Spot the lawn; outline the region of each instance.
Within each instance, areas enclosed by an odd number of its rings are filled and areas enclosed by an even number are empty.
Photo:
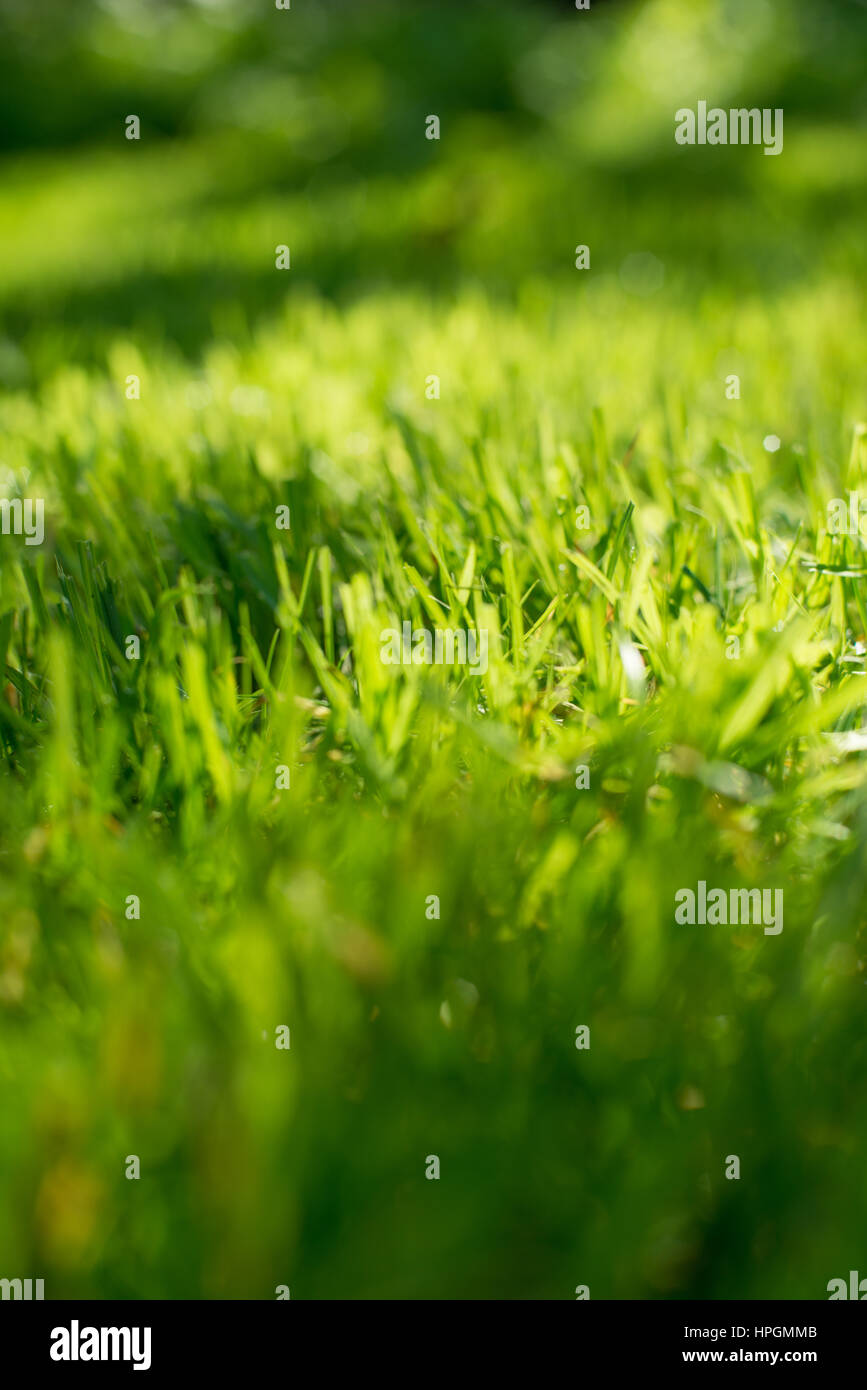
[[[82,4],[4,7],[0,40],[0,496],[9,522],[0,547],[0,1277],[44,1277],[46,1297],[303,1299],[598,1298],[816,1298],[867,1258],[865,964],[867,558],[860,534],[835,534],[829,504],[867,493],[864,9],[653,0],[596,6],[398,5]],[[785,109],[785,149],[678,147],[673,112],[700,99]],[[783,892],[782,929],[676,921],[676,894],[711,889]],[[384,633],[485,632],[486,666],[383,661]],[[44,501],[43,543],[14,532],[12,499]],[[141,139],[124,138],[128,112],[141,117]]]

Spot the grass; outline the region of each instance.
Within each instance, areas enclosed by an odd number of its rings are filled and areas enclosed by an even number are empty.
[[[806,237],[819,187],[775,172],[778,223],[757,229],[744,257],[736,209],[768,193],[728,185],[693,209],[695,241],[669,223],[665,179],[624,227],[622,193],[601,204],[591,275],[571,270],[574,223],[537,217],[563,198],[555,121],[510,143],[471,123],[438,167],[369,176],[394,197],[364,201],[362,180],[302,196],[271,189],[267,156],[251,170],[240,145],[182,131],[118,180],[122,152],[16,153],[0,201],[0,240],[11,268],[2,303],[0,426],[6,494],[45,498],[46,544],[0,536],[0,1052],[0,1273],[45,1278],[48,1297],[271,1298],[282,1283],[298,1298],[570,1298],[580,1283],[596,1298],[816,1298],[863,1258],[865,1121],[854,1104],[863,1087],[865,774],[859,741],[867,640],[861,539],[828,535],[827,501],[867,485],[857,204],[843,207],[820,260]],[[703,878],[709,885],[784,888],[785,930],[677,926],[673,895]],[[380,632],[402,624],[488,630],[489,669],[382,665]],[[501,188],[499,208],[424,231],[424,217],[460,188],[467,162]],[[654,245],[667,273],[657,294],[632,293],[617,267]],[[288,275],[273,269],[273,247],[297,210],[302,231]],[[33,237],[62,217],[68,259],[44,260]],[[516,236],[495,252],[497,216],[509,206]],[[362,222],[326,232],[357,195]],[[698,245],[719,214],[733,239]],[[440,1182],[424,1180],[429,1154],[441,1158]],[[123,1176],[129,1154],[141,1157],[141,1181]],[[740,1182],[725,1179],[730,1154],[741,1157]]]

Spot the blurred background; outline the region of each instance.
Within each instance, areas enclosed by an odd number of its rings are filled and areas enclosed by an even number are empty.
[[[227,322],[253,321],[275,309],[274,246],[291,244],[293,285],[346,301],[383,286],[417,285],[446,292],[468,277],[505,296],[533,278],[561,275],[574,288],[574,246],[592,247],[591,276],[614,274],[638,246],[693,295],[710,281],[741,291],[773,288],[830,269],[842,274],[857,268],[867,158],[867,10],[855,0],[806,5],[793,0],[595,0],[590,14],[561,3],[298,3],[289,11],[238,0],[48,0],[38,6],[2,0],[0,60],[0,241],[4,253],[0,313],[7,338],[0,369],[8,382],[27,372],[27,329],[62,320],[74,325],[80,354],[97,353],[118,327],[170,338],[192,356]],[[712,105],[782,107],[785,112],[785,159],[729,148],[699,151],[674,144],[674,111],[702,99]],[[652,259],[627,269],[631,293],[651,295],[660,285]],[[441,120],[441,141],[424,140],[425,117],[433,112]],[[128,113],[141,120],[140,142],[123,138]]]

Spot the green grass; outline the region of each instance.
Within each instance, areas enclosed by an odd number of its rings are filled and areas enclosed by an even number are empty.
[[[6,494],[45,498],[46,544],[0,536],[0,1211],[0,1275],[45,1277],[47,1297],[271,1298],[282,1283],[298,1298],[569,1298],[583,1282],[594,1297],[812,1298],[864,1259],[864,869],[867,793],[863,756],[838,735],[862,727],[867,633],[861,540],[827,534],[827,502],[867,486],[862,211],[852,191],[819,254],[808,230],[821,209],[821,133],[792,131],[793,164],[705,190],[688,223],[671,217],[669,155],[649,155],[631,225],[614,154],[600,152],[592,273],[571,270],[576,219],[553,211],[593,178],[584,163],[573,188],[561,160],[570,127],[562,108],[548,127],[501,116],[499,140],[467,118],[458,148],[401,176],[384,169],[309,193],[273,188],[267,147],[185,131],[155,148],[16,153],[0,196],[3,261],[0,428]],[[711,885],[785,889],[785,929],[677,926],[673,895],[703,878]],[[488,630],[489,670],[381,664],[380,632],[402,624]],[[435,225],[470,165],[498,191],[494,204]],[[631,294],[617,274],[625,254],[654,249],[666,280],[653,296]],[[557,49],[525,15],[508,30],[516,64],[529,37]],[[64,254],[47,255],[37,229],[58,223]],[[273,247],[291,241],[293,271],[274,270]],[[779,221],[742,227],[770,198]],[[441,1181],[425,1181],[426,1155],[440,1156]],[[124,1178],[128,1154],[141,1157],[141,1181]],[[741,1157],[741,1181],[724,1178],[729,1154]],[[577,1025],[591,1027],[591,1049],[575,1050]],[[140,376],[141,400],[125,399],[128,375]]]

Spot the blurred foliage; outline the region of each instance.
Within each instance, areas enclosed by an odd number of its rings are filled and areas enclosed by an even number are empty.
[[[0,196],[0,232],[6,252],[0,310],[14,338],[26,337],[35,318],[64,319],[77,333],[79,353],[123,328],[169,337],[194,354],[220,329],[219,305],[239,303],[248,319],[270,314],[274,304],[273,246],[292,243],[293,283],[345,298],[404,283],[450,291],[457,276],[469,276],[506,295],[531,274],[569,273],[579,241],[596,248],[598,272],[615,270],[636,249],[655,252],[690,289],[724,281],[736,292],[790,283],[827,264],[853,275],[859,270],[866,157],[867,89],[862,70],[867,21],[861,5],[807,6],[763,0],[599,4],[586,14],[544,6],[317,4],[280,12],[264,4],[83,1],[73,6],[8,6],[0,58],[0,129],[11,146]],[[736,148],[688,150],[673,141],[673,111],[702,97],[721,103],[785,107],[785,157],[768,158]],[[422,139],[425,115],[438,113],[445,133],[439,143]],[[124,118],[132,112],[142,119],[142,141],[123,140]]]
[[[861,540],[827,534],[827,500],[867,486],[864,375],[865,8],[712,0],[552,6],[208,3],[0,3],[0,258],[0,495],[45,498],[46,545],[0,536],[0,1276],[45,1277],[47,1296],[271,1298],[282,1283],[298,1298],[569,1298],[581,1282],[597,1297],[812,1298],[864,1258],[867,1211],[863,1174],[865,777],[860,747],[867,634]],[[672,113],[697,101],[785,108],[785,153],[677,147]],[[785,931],[675,926],[674,892],[698,881],[785,889]],[[381,665],[379,633],[402,622],[489,630],[489,671]],[[292,246],[292,272],[274,270],[275,245]],[[591,271],[573,269],[577,242],[592,247]],[[127,114],[141,116],[141,142],[123,139]],[[141,1156],[142,1180],[125,1181],[125,1155]],[[423,139],[428,113],[441,116],[442,140]],[[730,1153],[741,1156],[741,1182],[723,1178]],[[423,1178],[429,1153],[442,1161],[440,1182]],[[574,1048],[577,1025],[591,1026],[591,1050]],[[141,660],[125,659],[126,635],[141,637]]]

